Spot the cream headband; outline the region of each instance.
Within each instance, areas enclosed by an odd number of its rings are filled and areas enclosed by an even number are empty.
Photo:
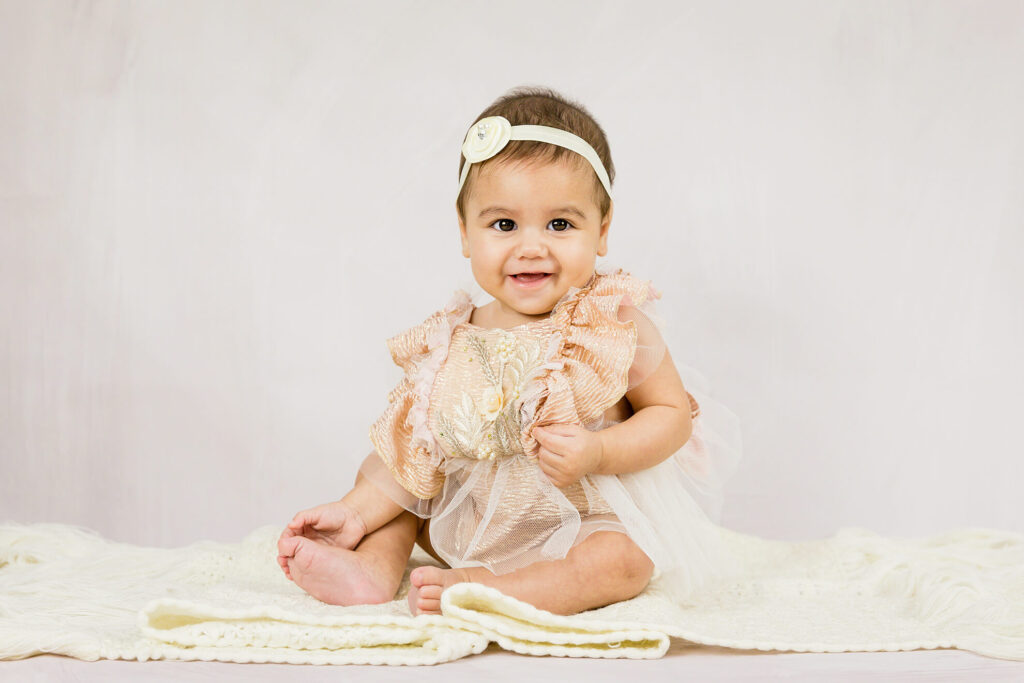
[[[462,153],[466,160],[461,172],[458,193],[462,188],[472,163],[477,163],[493,157],[501,151],[510,140],[531,140],[544,142],[564,147],[576,152],[585,158],[591,164],[609,196],[611,198],[611,184],[607,173],[598,155],[588,143],[578,136],[562,129],[540,125],[512,125],[502,115],[481,118],[468,132],[462,148]]]

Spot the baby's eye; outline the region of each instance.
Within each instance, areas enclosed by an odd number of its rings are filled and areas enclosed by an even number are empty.
[[[555,219],[551,221],[551,224],[566,224],[564,229],[557,229],[554,231],[562,232],[566,231],[572,227],[570,223],[564,219]]]
[[[499,225],[498,230],[500,232],[508,232],[512,230],[505,230],[500,227],[500,224],[504,223],[511,224],[514,228],[514,221],[507,219],[499,219],[492,223],[489,227],[496,225]]]

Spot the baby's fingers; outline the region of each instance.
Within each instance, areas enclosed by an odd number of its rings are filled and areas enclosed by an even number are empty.
[[[292,521],[288,524],[288,528],[295,530],[298,533],[303,533],[307,527],[311,529],[316,527],[320,520],[320,513],[315,509],[301,511],[296,514]]]
[[[279,555],[277,558],[278,563],[281,567],[283,571],[288,578],[291,578],[288,568],[287,558],[283,556]]]
[[[296,514],[288,524],[288,528],[297,530],[301,530],[307,522],[308,516],[308,511],[303,511]]]
[[[540,468],[541,470],[553,484],[557,487],[563,486],[563,475],[555,468],[544,462],[540,462]]]
[[[544,447],[539,447],[537,456],[540,464],[556,465],[563,460],[563,456],[552,451]]]

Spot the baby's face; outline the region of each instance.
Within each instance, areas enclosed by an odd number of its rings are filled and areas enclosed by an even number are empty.
[[[473,275],[482,288],[499,302],[507,323],[516,324],[532,316],[543,317],[570,288],[585,285],[594,273],[596,257],[607,254],[607,235],[613,210],[602,220],[594,195],[595,173],[588,163],[573,165],[568,159],[555,163],[504,164],[499,162],[482,166],[465,206],[466,218],[459,221],[464,256],[470,257]],[[545,273],[539,280],[513,277],[520,273]]]

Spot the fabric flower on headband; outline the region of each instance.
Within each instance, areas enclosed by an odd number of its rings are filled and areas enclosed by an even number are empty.
[[[468,132],[462,148],[463,155],[470,164],[486,160],[494,156],[504,148],[511,139],[511,123],[502,116],[490,116],[482,119]]]

